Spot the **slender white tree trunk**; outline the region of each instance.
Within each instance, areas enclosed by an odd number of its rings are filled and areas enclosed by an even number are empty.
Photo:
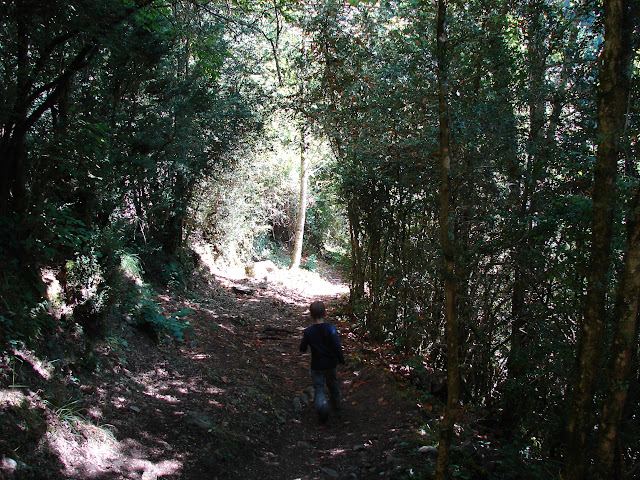
[[[289,269],[294,269],[298,268],[300,264],[303,244],[305,220],[306,219],[307,197],[309,170],[308,160],[306,155],[305,128],[303,124],[300,129],[300,156],[301,160],[300,183],[300,190],[298,211],[294,247]]]

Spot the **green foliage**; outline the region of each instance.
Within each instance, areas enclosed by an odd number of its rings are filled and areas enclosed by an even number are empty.
[[[162,277],[164,282],[169,286],[175,288],[184,288],[184,283],[185,273],[183,268],[181,264],[177,261],[173,261],[165,265],[163,270]]]
[[[328,162],[318,168],[311,180],[310,188],[311,192],[310,196],[311,200],[307,209],[305,229],[305,248],[307,252],[318,252],[326,256],[332,252],[339,256],[347,253],[349,243],[347,221],[343,205],[338,201],[337,183],[333,177],[333,162]]]
[[[139,296],[138,303],[135,309],[135,323],[138,327],[151,329],[153,334],[161,338],[166,336],[179,342],[184,341],[184,335],[191,330],[190,323],[183,318],[195,312],[189,309],[184,309],[167,316],[163,313],[162,309],[153,299],[151,293],[148,289],[143,287],[139,291]]]
[[[0,231],[0,239],[8,242],[0,241],[0,296],[0,348],[6,347],[10,342],[19,340],[30,346],[37,342],[43,333],[46,333],[55,325],[49,311],[49,304],[45,298],[43,285],[34,268],[26,264],[25,259],[18,258],[20,246],[25,245],[20,239],[17,229],[10,233]]]
[[[269,192],[261,192],[258,177],[253,177],[249,170],[250,166],[242,162],[233,170],[222,170],[217,175],[218,180],[214,185],[203,183],[193,205],[194,229],[203,240],[213,245],[217,256],[232,264],[252,257],[254,238],[267,238],[268,227],[266,226],[267,206],[272,206]]]
[[[55,326],[54,318],[49,314],[49,302],[37,298],[36,290],[30,285],[16,282],[13,276],[10,283],[0,283],[0,287],[5,293],[3,294],[0,318],[1,331],[0,336],[0,344],[7,342],[19,340],[30,346],[32,346],[46,334],[53,330]]]
[[[291,260],[290,255],[290,250],[285,244],[275,241],[269,232],[264,232],[255,238],[254,239],[253,253],[259,258],[267,258],[274,262],[279,268],[284,269],[288,268]]]
[[[34,240],[34,247],[45,259],[52,260],[62,250],[78,251],[89,242],[91,233],[83,221],[74,216],[69,205],[64,205],[57,207],[53,205],[47,204],[42,214],[44,222],[40,227],[47,233]]]
[[[511,433],[520,439],[536,438],[542,455],[560,451],[553,445],[560,432],[550,425],[560,423],[575,352],[577,326],[580,322],[589,248],[592,167],[595,153],[595,100],[588,80],[597,78],[593,56],[600,34],[590,11],[559,2],[546,4],[538,10],[525,3],[511,4],[507,16],[496,3],[448,4],[448,114],[451,121],[453,198],[452,237],[455,247],[456,279],[465,401],[496,405],[516,414]],[[438,198],[440,182],[438,132],[439,119],[434,70],[435,26],[430,5],[400,2],[372,11],[357,1],[349,5],[329,2],[308,10],[300,21],[312,51],[304,70],[311,78],[304,99],[315,108],[314,117],[328,135],[338,160],[332,172],[350,225],[351,308],[354,317],[374,338],[393,343],[400,350],[428,355],[434,365],[442,361],[443,327],[442,254],[439,242]],[[623,219],[617,216],[613,253],[618,261],[624,245]],[[321,201],[310,208],[310,233],[321,220]],[[628,191],[621,185],[623,199]]]
[[[217,16],[179,2],[171,8],[145,2],[137,5],[127,1],[91,1],[46,7],[33,4],[22,10],[12,3],[0,5],[3,21],[0,27],[0,43],[4,60],[0,69],[5,88],[0,94],[0,125],[4,134],[0,153],[7,175],[0,183],[0,264],[3,274],[1,319],[4,337],[35,340],[49,320],[50,307],[60,311],[63,307],[45,303],[40,267],[61,273],[66,305],[75,308],[74,317],[90,320],[98,315],[100,325],[138,301],[131,284],[142,281],[141,257],[156,280],[180,287],[188,276],[174,260],[157,269],[152,257],[179,258],[185,234],[188,208],[197,185],[228,159],[228,155],[245,136],[260,130],[261,122],[246,99],[258,91],[251,83],[235,81],[244,74],[242,62],[229,55],[226,32],[230,25]],[[22,162],[18,169],[12,162]]]
[[[304,126],[312,168],[303,267],[314,270],[327,255],[350,262],[351,308],[355,320],[376,339],[392,343],[399,351],[426,356],[434,366],[443,362],[443,274],[439,232],[439,134],[433,6],[426,2],[323,2],[265,6],[259,1],[196,7],[190,2],[159,3],[91,0],[82,2],[1,2],[1,25],[0,155],[4,175],[0,181],[0,343],[22,340],[33,345],[56,327],[66,328],[62,307],[72,307],[75,322],[98,320],[102,326],[131,312],[158,336],[184,340],[189,310],[167,315],[144,280],[184,289],[194,266],[184,257],[188,241],[211,243],[216,259],[234,263],[268,256],[284,267],[293,236],[299,187],[300,131]],[[527,452],[531,458],[553,456],[577,346],[590,247],[592,179],[597,144],[595,95],[602,30],[596,3],[530,2],[470,2],[449,4],[448,112],[451,122],[454,205],[452,221],[464,387],[463,400],[511,413],[512,458]],[[626,206],[637,187],[638,71],[636,62],[620,159],[619,206]],[[613,265],[607,290],[614,293],[625,247],[626,214],[621,207],[614,212]],[[64,285],[57,299],[46,299],[43,270],[54,272]],[[624,446],[637,444],[638,432],[630,427],[625,431]],[[637,449],[626,447],[627,458],[637,458]],[[628,390],[637,399],[637,381]]]
[[[210,180],[203,183],[194,201],[193,210],[194,223],[202,239],[212,244],[221,257],[229,263],[245,262],[254,257],[276,254],[278,249],[288,246],[293,238],[299,187],[299,174],[297,170],[299,159],[295,142],[290,136],[295,134],[293,128],[285,123],[287,119],[276,115],[266,127],[264,139],[238,152],[239,156],[233,164],[220,166],[215,173],[215,184]]]
[[[121,251],[116,253],[120,260],[120,268],[123,274],[128,277],[141,282],[144,274],[139,255],[133,254],[125,251]]]
[[[305,258],[301,264],[301,267],[312,272],[317,271],[319,264],[316,255],[310,255],[309,257]]]
[[[74,400],[67,403],[63,405],[57,406],[50,401],[46,400],[44,402],[47,407],[51,409],[56,416],[63,422],[72,423],[78,418],[82,418],[81,412],[82,410],[81,404],[81,400]],[[54,401],[59,400],[60,399],[54,399]]]
[[[91,252],[90,254],[77,256],[74,260],[68,260],[64,268],[66,273],[65,287],[68,297],[66,302],[73,303],[83,303],[90,300],[99,308],[106,303],[107,291],[104,287],[104,278],[99,260],[100,254],[97,252]]]

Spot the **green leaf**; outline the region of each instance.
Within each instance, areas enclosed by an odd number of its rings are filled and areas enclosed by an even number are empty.
[[[177,318],[179,318],[187,316],[192,314],[196,312],[195,311],[187,308],[179,311],[173,314],[172,317]]]

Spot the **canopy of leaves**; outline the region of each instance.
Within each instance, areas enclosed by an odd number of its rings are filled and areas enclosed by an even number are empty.
[[[296,211],[300,134],[308,135],[313,167],[305,253],[348,252],[351,314],[363,331],[412,358],[412,368],[444,369],[443,262],[439,234],[439,123],[434,5],[409,0],[340,2],[95,0],[56,2],[17,0],[0,3],[0,213],[0,341],[36,341],[66,321],[46,294],[41,272],[48,270],[64,284],[64,306],[73,321],[98,334],[110,321],[130,313],[180,336],[180,316],[160,316],[141,273],[176,287],[191,267],[188,245],[197,241],[212,244],[219,257],[230,262],[275,255],[290,247]],[[582,319],[591,239],[592,182],[597,146],[598,57],[605,34],[598,2],[473,0],[448,4],[447,105],[451,123],[453,207],[451,219],[462,352],[463,402],[485,408],[508,432],[504,440],[528,458],[549,459],[546,469],[556,469]],[[606,315],[599,390],[603,389],[614,318],[614,303],[627,242],[626,231],[638,183],[639,65],[634,57],[626,118],[619,156]],[[637,465],[640,431],[628,425],[623,432],[621,461]],[[638,375],[631,380],[628,419],[638,417]],[[139,274],[128,275],[122,259],[135,259]]]

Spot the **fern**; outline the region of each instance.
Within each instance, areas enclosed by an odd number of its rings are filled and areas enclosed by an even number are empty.
[[[183,309],[167,317],[163,312],[161,307],[151,298],[151,294],[147,289],[141,288],[142,292],[137,308],[137,326],[149,325],[158,336],[167,336],[180,342],[184,341],[184,332],[191,329],[190,323],[183,318],[195,312],[190,309]]]

